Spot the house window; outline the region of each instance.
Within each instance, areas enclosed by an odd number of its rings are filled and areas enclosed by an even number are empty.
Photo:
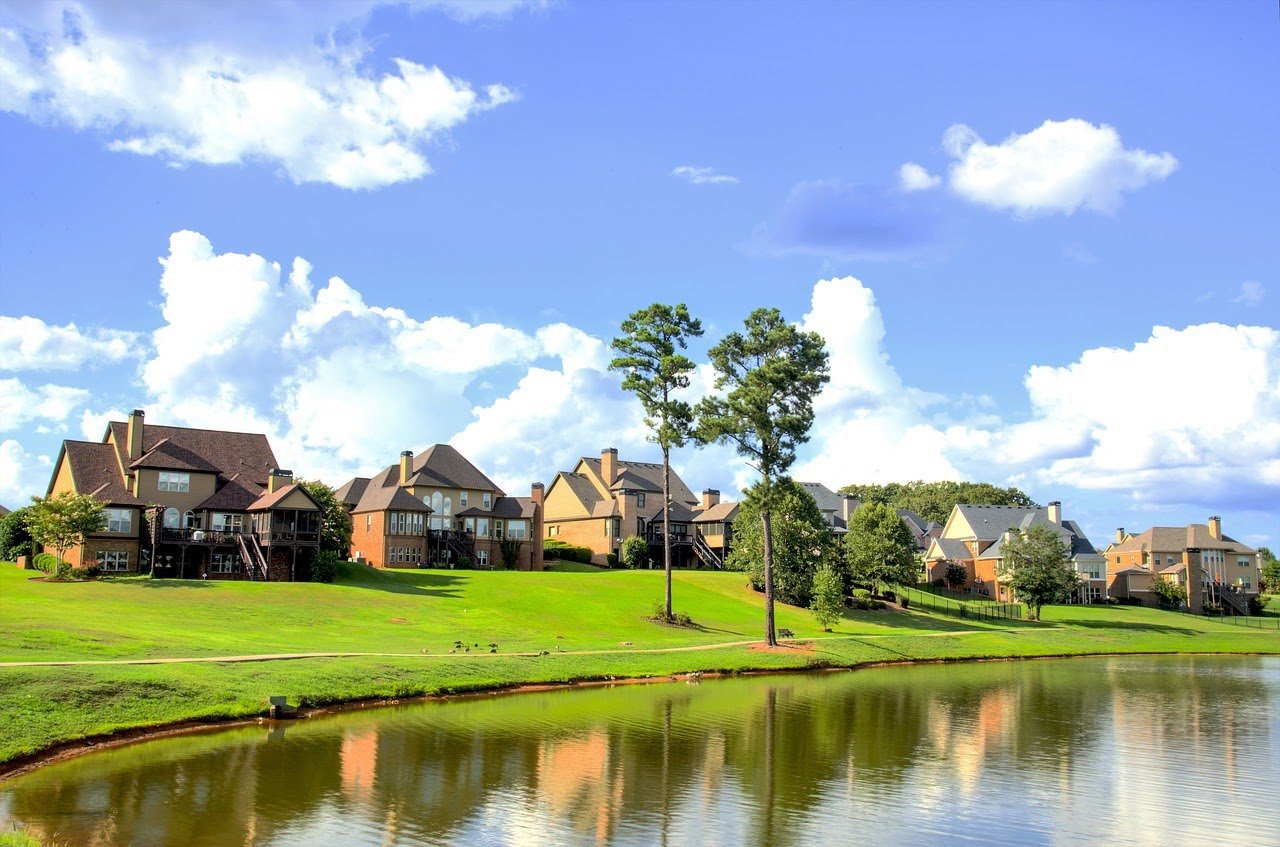
[[[188,528],[198,527],[198,523],[194,511],[188,510],[183,513],[183,525]]]
[[[487,567],[488,563],[488,550],[479,550],[477,553],[477,564],[482,567]]]
[[[443,497],[441,493],[437,491],[431,495],[431,507],[434,513],[438,515],[442,514],[443,510]]]
[[[486,510],[490,510],[492,505],[491,492],[482,492],[482,508]]]
[[[511,538],[522,539],[527,538],[527,534],[526,522],[522,520],[509,520],[507,523],[507,537]]]
[[[444,499],[443,514],[447,516],[452,514],[452,498],[446,497]]]
[[[1251,558],[1246,556],[1239,556],[1237,559],[1238,566],[1243,567],[1251,567],[1252,563]]]
[[[547,531],[547,537],[553,537],[558,536],[560,527],[557,525],[548,525],[546,529]]]
[[[108,532],[123,533],[128,533],[132,531],[132,509],[106,508],[105,513],[106,525],[105,527]]]
[[[501,539],[504,537],[503,532],[503,521],[499,519],[495,519],[493,523],[494,529],[493,537],[496,539]]]
[[[177,472],[159,471],[158,487],[158,491],[186,493],[190,491],[190,474]]]
[[[424,521],[422,513],[410,512],[390,512],[388,519],[388,529],[387,534],[402,535],[422,535],[424,530]]]
[[[489,536],[489,518],[478,518],[477,520],[476,533],[477,537],[486,538]]]
[[[211,528],[215,531],[239,534],[242,532],[244,515],[240,514],[225,513],[213,513],[211,519]]]
[[[604,522],[604,533],[606,537],[611,537],[612,533],[612,523],[613,523],[611,519],[606,519]]]
[[[474,534],[475,530],[475,518],[466,518],[464,521],[464,527],[467,532]]]
[[[99,551],[97,557],[98,565],[105,571],[127,571],[129,568],[129,553],[118,551]]]
[[[366,516],[366,531],[371,531],[372,513],[368,513]]]
[[[240,561],[239,555],[232,553],[214,553],[211,558],[210,572],[220,574],[232,574],[237,572]]]
[[[459,508],[466,508],[468,505],[468,492],[464,490],[459,492]]]
[[[645,492],[637,492],[636,495],[637,502],[637,506],[643,508],[645,505],[646,500],[646,496]]]
[[[181,513],[175,508],[169,508],[164,511],[163,523],[164,527],[173,529],[180,528],[181,522]]]

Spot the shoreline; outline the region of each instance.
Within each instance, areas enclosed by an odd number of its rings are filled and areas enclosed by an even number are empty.
[[[287,724],[316,717],[360,710],[408,704],[514,695],[581,688],[659,683],[754,676],[778,676],[796,674],[846,672],[898,666],[1139,656],[1277,656],[1280,652],[1170,651],[1107,651],[1026,656],[1017,655],[879,660],[847,664],[801,665],[791,668],[767,668],[727,671],[711,669],[650,676],[611,677],[586,676],[561,682],[541,683],[509,683],[483,686],[468,690],[431,693],[396,698],[374,697],[349,699],[314,707],[299,707],[297,718],[275,721],[264,715],[205,719],[191,719],[131,728],[59,742],[46,748],[16,757],[0,764],[0,784],[42,768],[85,755],[164,738],[197,735],[250,726],[269,726],[276,723]],[[773,649],[780,650],[799,648],[796,655],[810,655],[811,640],[797,641]]]

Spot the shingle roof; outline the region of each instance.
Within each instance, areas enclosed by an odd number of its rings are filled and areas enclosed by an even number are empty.
[[[647,491],[662,491],[662,465],[658,463],[650,463],[618,460],[618,475],[630,474],[637,479],[637,485],[644,485]],[[673,501],[696,504],[698,500],[673,467],[670,472],[670,493]],[[601,476],[600,457],[582,457],[581,461],[586,462],[597,476]]]
[[[1108,550],[1114,552],[1144,551],[1153,552],[1178,552],[1190,548],[1222,550],[1239,553],[1249,554],[1256,553],[1254,549],[1225,535],[1220,539],[1212,538],[1207,524],[1190,524],[1184,527],[1153,527],[1141,533],[1128,535],[1122,543],[1111,545]]]
[[[273,492],[262,494],[256,501],[249,505],[247,511],[261,511],[270,509],[278,502],[296,491],[301,491],[311,503],[315,510],[319,510],[319,506],[305,489],[298,482],[279,488]]]
[[[968,559],[970,556],[968,548],[963,541],[956,539],[937,538],[933,540],[937,547],[938,551],[944,559],[952,561],[959,561]]]
[[[820,510],[826,512],[834,512],[838,514],[842,512],[841,496],[824,485],[816,482],[796,482],[799,486],[813,497]]]
[[[334,495],[338,501],[350,508],[355,508],[370,482],[370,478],[355,477],[336,490]]]
[[[974,510],[970,514],[989,516],[981,525],[985,530],[994,525],[1005,526],[992,544],[977,555],[978,559],[997,559],[1003,556],[1004,533],[1013,530],[1024,531],[1034,525],[1046,526],[1054,530],[1065,542],[1072,559],[1087,555],[1097,555],[1096,550],[1075,521],[1062,521],[1060,525],[1049,522],[1047,509],[1018,507],[961,505],[956,508]],[[970,525],[978,534],[979,528],[970,520]],[[979,534],[978,540],[985,541],[989,539]],[[984,512],[992,509],[1001,511]]]
[[[279,466],[266,436],[262,434],[155,425],[144,422],[142,444],[144,457],[158,446],[161,441],[166,441],[167,445],[155,461],[197,461],[227,477],[237,476],[249,482],[265,486],[270,471]],[[128,427],[126,422],[112,421],[109,425],[111,434],[127,463]]]
[[[210,497],[195,507],[195,511],[248,511],[253,504],[262,497],[265,489],[251,483],[242,482],[239,478],[228,481]]]
[[[533,519],[535,514],[535,505],[531,497],[512,497],[500,496],[494,500],[492,513],[494,517],[503,518],[518,518]]]
[[[447,444],[436,444],[414,458],[412,465],[413,473],[410,478],[411,484],[496,492],[500,496],[505,493],[497,485],[453,447]],[[398,463],[396,469],[398,475]]]
[[[219,473],[220,469],[189,449],[173,442],[165,437],[139,458],[128,464],[131,469],[146,468],[211,473]]]
[[[114,505],[142,506],[146,504],[126,489],[115,452],[110,444],[67,440],[63,444],[63,450],[70,465],[73,482],[78,493],[91,496],[103,503]]]
[[[1022,520],[1033,510],[1023,507],[958,504],[955,508],[959,510],[974,532],[976,539],[983,541],[997,541],[1006,531],[1021,527]],[[1045,513],[1047,521],[1047,511],[1039,510]]]
[[[917,535],[922,535],[927,531],[929,524],[922,516],[908,509],[900,509],[895,510],[899,517],[910,524],[914,525]]]
[[[367,483],[362,494],[353,509],[353,513],[361,513],[394,509],[399,511],[432,512],[429,506],[411,495],[399,485],[399,465],[395,464],[385,469]]]
[[[709,508],[698,513],[693,520],[697,523],[720,522],[731,522],[737,515],[739,504],[735,502],[728,501],[715,504]]]

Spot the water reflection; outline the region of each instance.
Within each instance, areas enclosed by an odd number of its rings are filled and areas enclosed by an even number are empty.
[[[1280,791],[1274,744],[1280,734],[1280,659],[1169,657],[937,666],[542,693],[372,710],[288,725],[283,732],[254,728],[152,742],[69,761],[0,785],[0,816],[75,845],[160,845],[471,844],[776,845],[847,843],[940,844],[962,839],[1014,844],[1271,844],[1280,821],[1262,799]]]

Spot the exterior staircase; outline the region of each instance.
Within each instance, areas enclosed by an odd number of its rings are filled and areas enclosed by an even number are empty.
[[[470,534],[449,530],[445,530],[444,535],[445,546],[451,553],[454,564],[464,558],[468,559],[474,566],[477,562],[474,539]]]
[[[242,558],[251,581],[269,581],[267,562],[256,537],[242,533],[236,535]]]
[[[700,560],[706,565],[715,569],[723,569],[724,563],[721,557],[708,545],[703,537],[700,533],[695,531],[692,535],[694,551]]]
[[[1212,586],[1213,595],[1224,608],[1228,607],[1232,609],[1234,614],[1245,616],[1249,616],[1248,603],[1244,596],[1235,592],[1228,586],[1215,583]]]

